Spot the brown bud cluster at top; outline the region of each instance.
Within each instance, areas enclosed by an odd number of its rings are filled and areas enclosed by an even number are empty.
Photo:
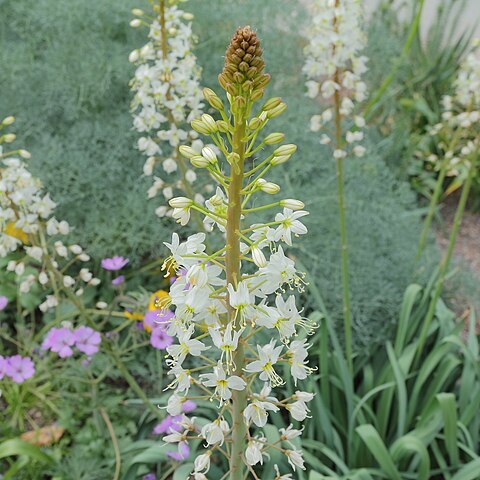
[[[263,96],[263,92],[270,79],[268,74],[263,73],[265,63],[262,57],[263,50],[260,46],[260,42],[256,34],[248,25],[238,29],[232,38],[226,52],[224,68],[222,72],[219,76],[219,82],[224,89],[234,97],[239,97],[248,98],[253,101],[257,100]]]

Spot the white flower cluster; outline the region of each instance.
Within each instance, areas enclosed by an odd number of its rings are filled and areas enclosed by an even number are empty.
[[[270,414],[283,411],[296,421],[303,421],[309,414],[308,404],[314,394],[298,390],[292,395],[281,399],[275,389],[284,384],[282,373],[291,377],[295,385],[313,371],[307,360],[309,344],[305,337],[313,332],[316,325],[303,317],[296,305],[295,298],[288,290],[302,289],[302,275],[297,272],[294,261],[285,254],[282,244],[290,246],[294,237],[308,232],[301,220],[307,213],[301,200],[285,199],[260,207],[246,208],[255,193],[277,194],[281,187],[263,178],[270,169],[287,161],[296,150],[296,145],[279,146],[267,158],[245,173],[246,182],[242,189],[241,224],[238,234],[241,238],[239,258],[245,271],[232,283],[226,281],[228,245],[213,254],[207,253],[205,233],[195,233],[182,242],[175,232],[171,242],[166,244],[171,254],[165,263],[165,268],[182,272],[170,289],[171,302],[175,310],[174,317],[168,322],[167,333],[176,338],[176,343],[167,348],[169,372],[174,378],[168,387],[175,390],[168,401],[167,412],[171,415],[181,415],[182,404],[190,398],[211,399],[218,402],[218,418],[206,424],[184,417],[181,431],[171,431],[163,440],[181,446],[190,439],[202,439],[206,444],[207,451],[196,457],[193,475],[196,480],[206,479],[212,453],[223,454],[222,444],[232,445],[232,397],[243,391],[246,399],[243,417],[246,433],[246,449],[242,452],[243,463],[250,469],[263,462],[269,448],[283,452],[293,468],[304,468],[302,453],[293,445],[302,432],[290,426],[280,430],[280,440],[273,445],[268,442],[262,430]],[[205,116],[192,123],[197,130],[208,133],[224,154],[226,161],[224,165],[207,149],[199,156],[191,147],[183,146],[179,150],[193,165],[207,169],[212,178],[219,183],[216,193],[203,206],[186,197],[173,198],[169,203],[174,209],[173,216],[186,225],[193,209],[205,215],[205,224],[224,232],[229,229],[228,209],[230,202],[229,194],[232,178],[222,173],[229,162],[234,171],[237,155],[225,147],[234,127],[227,121]],[[271,133],[256,147],[257,135],[269,120],[285,111],[285,105],[278,97],[266,102],[260,113],[247,124],[245,157],[250,159],[253,153],[283,140],[283,133]],[[272,220],[264,224],[247,222],[251,213],[270,208],[281,208]],[[205,89],[205,96],[226,117],[213,90]],[[239,348],[245,352],[243,368],[235,364]],[[219,127],[226,134],[224,140],[220,135]],[[276,478],[291,478],[279,474]]]
[[[143,168],[144,175],[153,176],[156,164],[161,164],[164,173],[160,176],[154,176],[154,182],[148,192],[148,197],[153,198],[161,191],[166,200],[173,198],[175,188],[192,195],[191,185],[198,180],[194,170],[187,168],[178,152],[178,145],[188,143],[199,153],[204,146],[197,133],[189,127],[188,123],[202,112],[202,96],[199,84],[201,70],[196,63],[196,58],[192,51],[194,40],[191,23],[193,16],[179,9],[172,1],[168,5],[160,4],[155,7],[157,18],[151,18],[138,8],[133,10],[134,15],[140,17],[131,22],[132,27],[147,26],[149,30],[149,41],[142,48],[132,51],[128,59],[138,67],[131,82],[131,88],[135,93],[131,107],[134,117],[134,128],[143,135],[138,141],[138,149],[148,157]],[[159,217],[172,214],[170,209],[162,205],[155,211]],[[200,192],[197,197],[197,202],[202,203]],[[212,187],[207,185],[203,188],[208,191]]]
[[[471,162],[471,156],[478,151],[480,144],[480,50],[480,38],[474,41],[474,49],[464,60],[461,65],[456,79],[454,83],[454,92],[452,96],[445,96],[442,100],[443,110],[442,121],[429,129],[429,135],[438,139],[435,143],[436,153],[427,153],[419,152],[419,156],[424,156],[436,168],[440,168],[443,161],[447,162],[447,176],[459,178],[458,186],[467,177]],[[439,153],[442,159],[439,161]]]
[[[361,77],[367,70],[367,58],[359,54],[365,47],[366,38],[362,30],[364,14],[361,0],[313,0],[310,6],[312,18],[310,28],[307,29],[308,43],[304,51],[306,59],[303,71],[307,78],[307,95],[311,98],[317,98],[320,94],[324,102],[331,105],[320,115],[314,115],[311,119],[310,127],[313,132],[323,131],[320,142],[328,145],[332,140],[332,133],[326,127],[336,121],[336,115],[345,120],[354,114],[355,102],[362,102],[366,97],[367,88]],[[342,141],[346,145],[335,145],[334,158],[344,158],[347,154],[347,146],[351,146],[353,153],[359,157],[364,155],[366,149],[357,143],[363,139],[363,133],[359,130],[366,125],[363,117],[355,115]],[[338,103],[338,111],[335,111],[334,103]]]
[[[97,285],[100,281],[86,268],[81,268],[76,279],[62,272],[61,263],[72,265],[75,261],[86,262],[90,258],[78,244],[66,245],[58,239],[58,235],[67,235],[71,229],[65,220],[58,221],[54,215],[56,205],[44,191],[40,180],[30,173],[24,160],[30,158],[30,153],[25,150],[4,151],[2,144],[12,142],[16,135],[7,133],[0,137],[0,257],[5,257],[14,252],[24,253],[24,258],[8,261],[7,271],[15,272],[19,286],[19,293],[28,293],[33,285],[38,282],[42,286],[49,286],[57,290],[57,286],[74,289],[77,295],[82,295],[84,285]],[[40,307],[43,312],[59,304],[56,295],[48,295]],[[15,117],[7,117],[0,125],[0,129],[13,123]]]

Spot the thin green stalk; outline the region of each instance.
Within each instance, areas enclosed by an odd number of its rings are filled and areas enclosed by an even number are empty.
[[[343,158],[337,158],[336,163],[337,188],[339,215],[341,246],[341,268],[342,284],[343,306],[344,324],[345,346],[345,353],[348,366],[351,374],[353,374],[352,343],[351,315],[350,304],[349,278],[348,261],[348,248],[346,224],[345,213],[344,190],[343,165]],[[341,105],[340,93],[337,89],[334,96],[335,106],[335,135],[336,149],[341,149],[343,145],[342,137],[340,105]],[[335,83],[339,84],[339,71],[335,75]]]
[[[386,77],[375,95],[366,106],[363,112],[363,116],[367,118],[373,109],[380,100],[394,79],[403,61],[409,52],[419,28],[422,13],[425,0],[419,0],[417,10],[417,12],[413,21],[405,44],[400,55],[394,64],[389,75]]]
[[[441,168],[434,190],[429,206],[428,212],[424,222],[423,228],[417,250],[415,262],[419,261],[424,249],[428,234],[430,230],[431,223],[442,192],[442,188],[443,184],[445,178],[448,165],[448,162],[445,158],[442,163]]]
[[[227,239],[227,247],[225,264],[227,284],[237,285],[240,279],[240,243],[241,199],[241,191],[243,187],[245,146],[244,141],[246,126],[246,119],[243,109],[235,117],[232,151],[238,155],[238,163],[231,166],[231,177],[228,192],[229,206],[228,204],[226,233]],[[243,417],[243,412],[247,404],[247,389],[239,391],[235,390],[232,396],[232,447],[230,457],[230,480],[243,480],[243,463],[242,456],[245,444],[246,434],[246,427]],[[235,375],[242,376],[245,363],[244,340],[240,339],[237,349],[234,354]],[[235,322],[236,311],[229,305],[228,322]]]
[[[476,168],[478,153],[477,151],[473,156],[468,176],[464,185],[455,215],[448,246],[446,254],[440,266],[439,276],[435,288],[424,322],[419,339],[417,347],[417,361],[422,352],[431,322],[434,316],[437,303],[440,297],[445,279],[447,274],[449,265],[452,257],[459,229],[462,221],[463,215],[468,198],[472,182],[476,172]]]

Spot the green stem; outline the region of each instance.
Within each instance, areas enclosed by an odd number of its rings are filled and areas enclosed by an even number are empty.
[[[476,168],[478,153],[477,151],[472,157],[472,163],[465,183],[461,195],[455,215],[448,246],[446,254],[440,266],[439,277],[437,281],[433,295],[426,315],[417,346],[417,361],[421,354],[425,343],[430,325],[435,313],[437,303],[440,297],[449,266],[453,253],[459,229],[462,221],[463,215],[468,198],[472,182],[476,172]]]
[[[241,192],[243,187],[245,147],[244,141],[246,126],[246,119],[243,111],[235,115],[234,128],[232,143],[232,151],[238,154],[238,163],[231,166],[231,176],[228,194],[227,226],[226,230],[227,246],[225,263],[227,285],[232,284],[235,288],[240,280],[240,228],[242,199]],[[247,390],[239,391],[235,390],[232,395],[232,446],[230,456],[230,480],[243,480],[243,464],[242,455],[245,447],[246,431],[246,425],[242,415],[247,403]],[[235,365],[235,375],[242,376],[245,363],[244,341],[241,337],[233,357]],[[228,322],[235,322],[236,311],[228,303]]]
[[[346,360],[351,374],[353,374],[352,343],[351,315],[350,304],[349,276],[348,263],[348,250],[347,235],[345,213],[344,188],[343,167],[343,158],[338,158],[336,162],[337,189],[338,199],[341,246],[341,268],[342,284],[343,304],[344,324],[345,348]],[[343,145],[341,126],[341,117],[340,108],[341,104],[340,93],[337,89],[334,96],[335,106],[335,135],[336,149],[341,149]],[[338,70],[335,75],[335,83],[340,84]]]
[[[445,178],[448,165],[448,161],[444,158],[441,168],[434,190],[430,203],[428,212],[425,220],[416,255],[416,262],[418,262],[423,252],[432,221],[439,199],[441,195],[443,183]]]
[[[372,110],[380,100],[394,79],[398,71],[409,51],[417,33],[419,27],[424,4],[425,0],[419,0],[416,14],[412,24],[405,44],[399,57],[393,66],[389,75],[386,77],[375,95],[366,106],[363,112],[363,117],[368,117]]]

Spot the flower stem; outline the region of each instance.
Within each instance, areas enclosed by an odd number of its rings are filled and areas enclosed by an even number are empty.
[[[337,190],[338,198],[339,217],[341,244],[341,269],[342,283],[343,305],[344,323],[345,349],[346,359],[350,372],[353,373],[352,350],[352,342],[351,319],[349,281],[348,258],[348,249],[345,213],[344,188],[343,167],[343,158],[339,157],[336,161]],[[343,145],[342,137],[340,105],[341,105],[340,93],[337,89],[334,96],[335,108],[335,137],[336,149],[341,149]],[[339,85],[339,72],[337,71],[335,75],[335,82]]]
[[[226,276],[227,284],[237,285],[240,279],[240,243],[241,193],[243,186],[245,146],[244,141],[246,126],[245,114],[241,111],[235,115],[234,130],[232,145],[233,152],[239,155],[237,165],[232,165],[230,182],[228,190],[228,197],[229,203],[227,213],[227,223],[226,234],[227,240],[226,263]],[[230,457],[230,480],[243,480],[242,455],[245,447],[246,427],[243,417],[243,412],[246,407],[247,392],[245,388],[241,391],[234,391],[232,397],[232,447]],[[243,339],[240,339],[233,358],[235,365],[235,375],[242,376],[245,360]],[[229,305],[228,322],[234,322],[236,311]]]
[[[429,306],[420,335],[417,347],[417,361],[421,354],[425,343],[430,325],[435,313],[437,303],[440,297],[449,266],[453,253],[459,229],[462,221],[463,215],[469,194],[474,175],[476,174],[476,166],[479,153],[475,152],[472,157],[469,173],[463,188],[457,209],[455,213],[452,229],[446,254],[440,266],[439,276]]]
[[[448,161],[444,160],[442,164],[441,168],[434,190],[430,203],[429,208],[427,215],[425,219],[423,228],[416,254],[416,262],[418,262],[423,252],[435,210],[438,204],[439,199],[442,191],[442,188],[446,173],[447,169]]]

